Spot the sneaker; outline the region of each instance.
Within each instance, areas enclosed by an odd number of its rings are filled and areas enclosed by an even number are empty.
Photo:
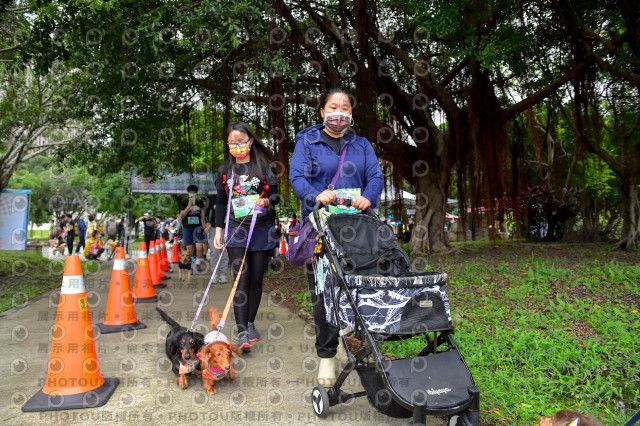
[[[256,329],[254,323],[250,322],[248,324],[248,334],[250,342],[255,342],[260,340],[260,335]]]
[[[247,331],[243,331],[238,334],[238,348],[242,351],[250,352],[253,347],[250,342],[248,333]]]

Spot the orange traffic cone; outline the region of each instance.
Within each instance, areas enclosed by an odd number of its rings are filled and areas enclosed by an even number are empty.
[[[64,271],[55,324],[52,336],[52,343],[45,386],[22,406],[22,411],[29,412],[62,410],[97,407],[104,405],[109,399],[120,382],[118,378],[103,379],[100,372],[81,266],[79,256],[66,256]]]
[[[158,269],[158,262],[156,250],[156,245],[154,240],[150,241],[149,259],[151,278],[154,288],[163,288],[167,286],[164,284],[161,281]]]
[[[287,250],[286,245],[285,238],[283,235],[281,242],[280,250],[280,254],[286,254]]]
[[[134,280],[133,297],[133,301],[142,303],[155,302],[157,301],[151,277],[149,261],[147,254],[147,250],[146,243],[142,242],[140,245],[136,272]]]
[[[178,237],[176,236],[172,245],[171,256],[171,263],[179,263],[179,250]]]
[[[161,280],[167,280],[171,278],[166,275],[165,260],[165,255],[163,239],[159,239],[156,248],[156,253],[158,268],[158,273]]]
[[[109,294],[104,322],[97,326],[103,334],[146,328],[145,324],[137,320],[134,307],[127,269],[125,264],[124,247],[117,247],[111,279]]]
[[[165,272],[169,269],[168,266],[168,262],[166,252],[166,240],[163,238],[161,238],[160,241],[162,255],[162,259],[160,263],[161,269]]]
[[[160,280],[164,280],[168,279],[168,278],[165,273],[163,267],[163,263],[162,244],[160,239],[156,239],[155,252],[156,250],[156,258],[157,270],[158,276]]]
[[[163,247],[164,267],[166,272],[170,272],[170,265],[168,257],[167,242],[163,237],[162,241]]]
[[[168,245],[167,241],[163,238],[162,240],[163,244],[163,250],[164,264],[165,272],[172,272],[172,269],[169,261],[168,254],[167,245]]]

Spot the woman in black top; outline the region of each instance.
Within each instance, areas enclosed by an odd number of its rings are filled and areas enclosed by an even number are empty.
[[[269,253],[278,245],[278,239],[275,233],[275,206],[279,201],[279,197],[276,178],[270,167],[273,156],[257,137],[248,125],[242,122],[233,122],[227,130],[227,138],[230,154],[218,171],[218,178],[216,182],[217,191],[214,246],[220,250],[223,246],[225,221],[230,193],[231,197],[227,238],[227,249],[234,276],[237,276],[245,249],[253,213],[252,206],[257,205],[264,208],[264,212],[259,212],[247,251],[244,267],[234,299],[234,309],[238,332],[238,348],[248,351],[252,348],[251,343],[261,339],[254,324],[262,294],[263,275]]]

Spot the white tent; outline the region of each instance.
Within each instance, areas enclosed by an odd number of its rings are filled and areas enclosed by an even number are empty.
[[[389,209],[394,207],[399,201],[400,195],[401,193],[403,206],[406,209],[416,209],[416,195],[409,192],[402,190],[400,193],[397,188],[396,188],[391,185],[385,185],[380,199],[379,208],[385,208]]]

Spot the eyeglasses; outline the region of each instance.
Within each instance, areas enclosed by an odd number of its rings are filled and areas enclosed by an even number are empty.
[[[230,148],[236,148],[248,146],[250,139],[243,142],[228,141],[228,144]]]

